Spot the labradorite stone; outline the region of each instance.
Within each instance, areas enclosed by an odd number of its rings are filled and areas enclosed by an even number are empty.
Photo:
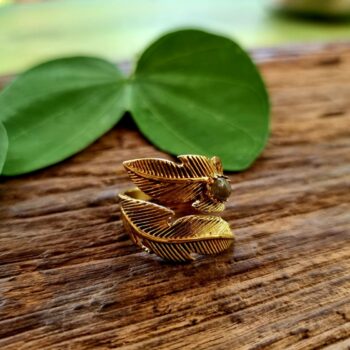
[[[224,201],[228,198],[231,193],[231,188],[230,183],[224,178],[220,177],[216,179],[215,179],[213,184],[211,186],[211,191],[214,197],[220,201]]]

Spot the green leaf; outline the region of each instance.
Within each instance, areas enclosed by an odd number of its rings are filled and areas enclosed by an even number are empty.
[[[208,156],[221,156],[225,170],[241,170],[247,168],[262,151],[267,141],[269,126],[269,105],[268,96],[263,82],[255,66],[249,57],[239,46],[229,39],[197,30],[184,30],[165,35],[150,46],[140,58],[132,81],[131,111],[141,131],[155,144],[163,150],[175,154],[200,154]]]
[[[0,121],[0,175],[2,172],[3,166],[5,162],[8,148],[8,139],[6,130],[2,123]]]
[[[85,148],[112,127],[121,117],[125,111],[130,111],[142,132],[159,148],[174,154],[199,154],[209,156],[221,156],[225,170],[241,170],[247,168],[264,148],[268,136],[269,122],[269,102],[264,84],[256,68],[248,56],[237,44],[226,38],[197,30],[182,30],[165,35],[146,49],[139,60],[134,74],[129,78],[125,78],[114,65],[98,58],[79,57],[54,60],[35,67],[18,77],[0,94],[0,119],[7,131],[9,146],[3,170],[4,175],[14,175],[29,172],[58,162]]]
[[[38,66],[21,75],[10,84],[0,95],[0,119],[5,125],[9,141],[8,153],[2,174],[11,175],[21,174],[53,164],[66,158],[85,148],[112,127],[121,117],[125,110],[124,92],[125,79],[114,65],[103,60],[95,58],[77,57],[51,61]]]

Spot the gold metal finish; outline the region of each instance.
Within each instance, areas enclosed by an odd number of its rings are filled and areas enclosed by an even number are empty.
[[[225,208],[224,201],[220,198],[216,198],[212,187],[217,179],[227,182],[226,178],[223,174],[223,170],[221,162],[218,157],[208,158],[204,156],[192,155],[177,156],[181,163],[177,163],[168,160],[152,158],[137,159],[123,162],[123,164],[129,174],[132,181],[144,192],[161,203],[167,204],[176,203],[189,203],[194,208],[199,211],[206,212],[222,212]]]
[[[122,219],[125,227],[133,242],[147,252],[155,254],[165,259],[173,261],[185,261],[192,260],[198,255],[217,254],[227,249],[232,245],[234,238],[228,223],[218,216],[190,215],[178,217],[174,210],[163,206],[158,203],[181,204],[189,205],[189,208],[206,211],[219,211],[224,209],[222,190],[220,194],[221,200],[215,197],[212,192],[213,185],[218,178],[224,179],[221,163],[217,157],[209,159],[205,157],[189,155],[190,156],[179,156],[180,164],[175,163],[167,160],[147,158],[124,162],[125,167],[134,183],[139,187],[120,194]]]

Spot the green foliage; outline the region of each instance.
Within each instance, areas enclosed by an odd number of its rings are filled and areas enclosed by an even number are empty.
[[[8,149],[8,139],[6,130],[2,123],[0,121],[0,174],[1,174],[6,158],[7,151]]]
[[[124,99],[123,78],[115,66],[102,60],[94,58],[81,58],[77,57],[57,60],[45,63],[34,68],[21,75],[0,94],[0,119],[4,124],[7,130],[9,141],[8,153],[2,174],[11,175],[21,174],[53,164],[70,156],[84,148],[110,129],[123,114],[124,110]]]
[[[226,38],[193,30],[170,33],[157,41],[146,50],[139,60],[136,71],[131,111],[141,131],[158,147],[173,154],[200,154],[208,156],[221,156],[225,170],[241,170],[247,168],[259,154],[266,143],[268,132],[268,116],[269,112],[268,97],[263,83],[254,65],[248,56],[237,44]]]
[[[135,72],[128,78],[123,77],[116,67],[110,63],[96,58],[78,57],[55,60],[38,66],[21,75],[0,94],[0,119],[6,127],[9,143],[3,174],[10,175],[21,174],[53,164],[78,152],[97,139],[114,125],[126,111],[130,111],[142,133],[162,150],[175,154],[200,154],[208,156],[221,156],[225,170],[241,170],[247,168],[261,152],[267,140],[269,121],[269,106],[267,92],[259,74],[249,57],[238,45],[226,38],[196,30],[182,30],[165,35],[147,48],[138,61]],[[4,154],[5,146],[0,145],[0,153]]]

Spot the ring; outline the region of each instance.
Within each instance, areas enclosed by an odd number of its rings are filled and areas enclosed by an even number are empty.
[[[180,164],[164,159],[151,158],[137,159],[123,162],[123,164],[133,182],[140,189],[151,197],[156,199],[161,203],[167,204],[176,203],[186,203],[192,206],[196,210],[204,212],[222,212],[225,208],[224,204],[231,192],[231,187],[226,176],[223,175],[223,168],[220,159],[217,157],[208,158],[204,156],[192,155],[185,155],[176,157],[180,160]]]
[[[223,173],[221,162],[218,157],[208,158],[203,156],[187,155],[178,157],[180,164],[167,160],[152,158],[138,159],[127,161],[123,163],[132,180],[138,187],[119,194],[121,202],[121,214],[124,226],[132,241],[146,252],[155,254],[164,259],[177,262],[193,260],[199,255],[217,254],[229,248],[233,244],[234,236],[228,223],[219,216],[193,214],[181,216],[179,214],[193,211],[208,212],[217,212],[224,209],[224,203],[227,199],[231,191],[230,185]],[[166,203],[169,207],[161,205]]]

